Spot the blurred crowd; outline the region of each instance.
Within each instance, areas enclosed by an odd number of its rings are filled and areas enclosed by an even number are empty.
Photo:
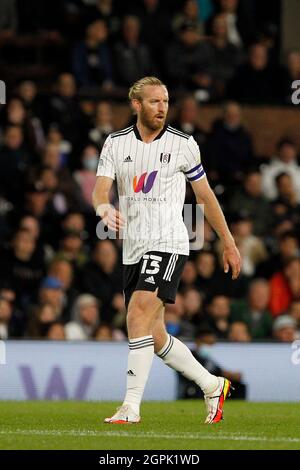
[[[200,252],[192,251],[184,270],[175,305],[166,305],[166,322],[169,333],[184,339],[194,339],[203,331],[212,341],[223,340],[242,342],[261,340],[292,341],[300,337],[300,179],[299,150],[292,140],[279,135],[277,148],[272,158],[254,154],[253,137],[244,126],[240,103],[287,102],[291,79],[300,78],[300,53],[290,52],[286,66],[279,66],[276,22],[258,21],[253,8],[247,17],[242,14],[251,2],[234,0],[164,1],[150,0],[126,2],[69,0],[51,3],[51,11],[41,10],[36,1],[36,17],[29,16],[23,2],[0,1],[0,41],[1,61],[7,60],[7,53],[21,47],[15,38],[30,31],[47,38],[48,43],[67,46],[67,61],[48,92],[36,80],[20,80],[9,94],[7,105],[0,108],[0,339],[21,338],[76,340],[124,340],[126,336],[126,315],[122,293],[121,244],[119,240],[99,240],[96,235],[97,220],[91,202],[99,153],[108,134],[114,131],[113,102],[110,98],[95,100],[91,106],[83,106],[77,95],[83,87],[101,87],[108,92],[118,87],[126,89],[135,79],[153,72],[164,78],[171,91],[181,90],[174,103],[175,111],[171,124],[186,133],[193,135],[201,150],[203,163],[214,191],[218,197],[243,258],[242,274],[236,282],[223,273],[222,246],[207,223],[204,227],[204,247]],[[222,100],[222,112],[208,134],[199,125],[201,101]],[[196,202],[188,185],[186,203]],[[111,195],[112,204],[118,200],[115,187]]]
[[[256,0],[133,0],[126,2],[118,0],[16,0],[0,0],[0,44],[2,73],[7,72],[7,81],[18,81],[26,76],[37,77],[46,91],[60,71],[72,73],[80,90],[89,93],[93,91],[115,96],[126,97],[127,88],[140,77],[148,75],[157,75],[168,83],[174,95],[178,96],[187,91],[193,91],[200,102],[218,102],[225,99],[232,99],[247,103],[272,103],[291,104],[291,83],[300,78],[300,52],[295,50],[287,51],[284,60],[280,63],[281,13],[281,0],[273,0],[271,9],[267,3]]]

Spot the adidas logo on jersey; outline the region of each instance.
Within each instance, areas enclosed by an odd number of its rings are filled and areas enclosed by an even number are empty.
[[[129,156],[128,156],[122,161],[125,162],[133,162],[132,158]]]
[[[146,280],[145,278],[145,282],[152,283],[150,284],[155,284],[155,281],[153,276],[148,277]]]
[[[128,370],[127,373],[127,375],[132,376],[136,376],[132,370]]]

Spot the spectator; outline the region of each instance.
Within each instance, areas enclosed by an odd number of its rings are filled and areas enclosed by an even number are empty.
[[[243,180],[243,187],[234,191],[228,202],[228,208],[229,212],[240,212],[244,210],[249,216],[253,224],[253,233],[257,236],[266,236],[269,232],[271,228],[273,220],[271,205],[262,192],[262,178],[260,172],[253,169],[246,174]]]
[[[231,317],[233,322],[241,322],[246,324],[253,339],[269,339],[272,335],[272,317],[268,309],[270,298],[270,290],[268,282],[263,279],[254,279],[249,286],[249,291],[247,300],[232,301],[231,310]]]
[[[21,216],[25,213],[35,217],[39,222],[41,230],[41,237],[43,241],[48,243],[53,246],[55,246],[55,242],[57,235],[58,215],[52,203],[50,194],[48,190],[41,181],[37,180],[36,181],[25,186],[24,191],[24,195],[23,208],[21,205]]]
[[[269,66],[268,57],[268,52],[266,46],[259,44],[255,44],[250,47],[249,56],[247,63],[242,65],[238,68],[229,85],[228,92],[229,97],[241,103],[256,104],[262,104],[271,103],[277,100],[278,96],[277,84],[275,76],[276,72]]]
[[[272,276],[270,282],[270,288],[271,292],[270,297],[270,310],[274,318],[275,317],[287,311],[290,305],[291,301],[300,297],[300,260],[297,256],[287,261],[283,269]]]
[[[28,337],[34,339],[42,339],[46,337],[48,333],[50,326],[55,322],[59,316],[59,312],[52,303],[41,303],[33,307],[29,312],[29,319],[27,333],[26,331]]]
[[[66,338],[64,326],[59,322],[53,322],[49,327],[47,334],[47,339],[52,340],[58,341],[65,340]]]
[[[197,255],[195,264],[197,272],[197,278],[196,282],[198,287],[206,296],[211,295],[215,292],[216,281],[217,277],[217,260],[215,254],[212,252],[207,251],[202,251]]]
[[[192,288],[196,286],[197,273],[195,265],[195,263],[191,261],[187,261],[184,267],[180,282],[180,291],[181,291],[187,288]]]
[[[267,252],[262,240],[254,235],[252,222],[248,215],[242,213],[231,216],[231,229],[237,245],[241,253],[242,259],[242,264],[241,273],[245,276],[250,277],[254,275],[255,273],[256,266],[267,258]],[[218,241],[216,247],[221,261],[221,250],[222,248],[220,242]]]
[[[231,322],[228,333],[228,339],[233,342],[243,342],[243,343],[251,341],[251,337],[247,326],[244,322],[236,321],[232,323]]]
[[[50,276],[44,278],[40,286],[38,297],[38,305],[48,304],[51,306],[56,319],[60,319],[62,315],[64,306],[64,292],[62,282],[55,278]]]
[[[138,18],[134,16],[126,16],[123,21],[122,28],[122,40],[115,45],[115,60],[116,80],[118,85],[122,87],[129,87],[137,80],[144,76],[153,74],[154,70],[150,54],[148,47],[141,42],[140,37],[140,22]]]
[[[20,221],[19,225],[19,229],[28,231],[32,236],[35,240],[38,240],[40,236],[40,225],[38,219],[30,215],[25,215]]]
[[[29,80],[25,80],[19,83],[17,91],[17,95],[22,101],[28,114],[28,116],[41,119],[43,118],[42,103],[39,94],[38,96],[38,91],[37,84],[33,81]]]
[[[10,338],[19,338],[23,337],[25,332],[27,319],[24,310],[19,309],[16,303],[16,290],[6,281],[2,281],[2,286],[0,290],[0,300],[8,301],[9,307],[3,304],[4,308],[4,313],[11,310],[11,315],[8,324],[8,334]],[[6,316],[9,317],[9,315]]]
[[[68,169],[66,172],[57,168],[46,165],[42,165],[38,170],[38,173],[29,179],[37,181],[28,190],[34,193],[44,194],[46,204],[47,204],[46,208],[58,217],[59,217],[65,214],[69,208],[75,205],[74,199],[79,199],[79,188],[77,188],[75,182],[70,182]],[[57,146],[51,150],[51,152],[49,146],[47,152],[57,154]],[[47,160],[49,162],[48,157]]]
[[[242,124],[242,113],[239,104],[234,102],[227,102],[223,108],[223,117],[214,122],[212,132],[209,141],[209,149],[208,168],[215,171],[214,178],[226,183],[240,181],[243,175],[253,163],[253,156],[252,141],[249,134]]]
[[[71,313],[71,309],[75,300],[78,295],[78,292],[74,286],[75,284],[75,274],[74,269],[71,263],[64,259],[58,259],[53,261],[50,265],[48,269],[48,276],[56,278],[57,280],[61,282],[64,293],[65,300],[64,301],[64,307],[61,318],[65,321],[69,321]]]
[[[238,0],[219,0],[221,13],[225,16],[228,33],[228,41],[238,47],[242,47],[244,43],[248,44],[253,39],[254,35],[252,18],[247,13],[246,15],[243,7],[243,3]]]
[[[108,31],[106,23],[102,20],[96,20],[87,27],[85,40],[77,44],[74,48],[72,54],[72,67],[75,78],[79,87],[102,87],[105,89],[111,89],[113,80],[112,73],[112,66],[110,52],[107,42],[108,38]]]
[[[23,102],[20,98],[16,97],[9,101],[7,107],[6,126],[17,126],[22,128],[24,137],[24,144],[26,149],[33,155],[37,152],[42,150],[45,142],[44,134],[40,120],[38,118],[30,116],[25,107]]]
[[[199,3],[195,0],[185,0],[182,10],[175,17],[173,21],[173,28],[175,33],[180,30],[181,26],[188,23],[192,25],[197,31],[200,36],[204,34],[204,25],[200,18],[199,11]]]
[[[82,169],[75,172],[73,176],[79,187],[81,191],[81,196],[87,212],[91,212],[93,210],[92,199],[92,195],[93,189],[95,185],[96,179],[96,172],[98,164],[99,156],[97,148],[95,145],[89,145],[84,148],[82,156]]]
[[[201,293],[195,288],[191,287],[186,289],[183,293],[184,319],[185,320],[190,323],[196,327],[201,323],[203,314],[202,309],[203,299]]]
[[[17,303],[23,310],[31,302],[35,301],[39,284],[45,272],[45,261],[40,252],[36,250],[37,246],[37,242],[30,232],[24,229],[19,229],[14,235],[12,242],[10,247],[2,250],[1,256],[0,275],[1,280],[9,283],[15,289],[17,296]]]
[[[286,262],[293,257],[297,256],[299,254],[300,250],[297,234],[292,231],[285,231],[280,235],[278,236],[277,245],[277,252],[261,263],[258,264],[256,271],[256,277],[263,277],[269,280],[275,272],[282,270]]]
[[[210,298],[207,302],[206,310],[208,323],[210,327],[218,339],[226,339],[229,331],[230,317],[230,301],[228,297],[224,295],[215,295],[214,297]]]
[[[26,151],[24,145],[24,135],[21,127],[13,125],[6,128],[4,134],[3,143],[0,147],[0,163],[1,167],[0,184],[1,195],[13,202],[18,202],[21,188],[20,187],[24,173],[30,162],[30,157]]]
[[[113,336],[113,331],[111,326],[107,324],[100,324],[100,325],[97,329],[96,333],[95,334],[95,339],[98,341],[111,341],[114,339]]]
[[[232,371],[221,367],[215,360],[212,355],[213,347],[217,340],[217,339],[213,331],[208,326],[203,326],[197,331],[195,342],[195,347],[192,351],[195,358],[212,374],[219,376],[223,376],[229,379],[232,383],[234,390],[233,398],[238,399],[245,399],[246,393],[246,387],[242,380],[242,373],[237,371]],[[203,397],[203,394],[201,390],[195,383],[190,381],[180,374],[178,374],[179,386],[178,397],[179,399],[190,398],[196,398]]]
[[[120,28],[120,19],[117,11],[116,10],[116,3],[112,0],[97,0],[87,5],[85,13],[85,24],[88,25],[98,20],[104,21],[108,28],[109,37],[114,37],[118,32]]]
[[[196,285],[204,295],[204,297],[210,297],[222,293],[226,293],[230,296],[241,298],[245,293],[246,287],[245,276],[240,275],[238,280],[233,281],[230,277],[220,270],[218,263],[216,254],[213,252],[204,250],[197,254],[195,262],[197,271],[197,276]]]
[[[185,91],[190,90],[202,90],[201,99],[208,101],[213,93],[211,77],[208,72],[209,62],[209,58],[204,56],[203,49],[200,44],[200,38],[197,30],[193,25],[184,23],[179,30],[177,40],[169,45],[166,50],[165,67],[165,73],[167,81],[175,90]]]
[[[187,95],[179,102],[176,119],[173,124],[175,128],[185,133],[193,136],[200,148],[200,150],[204,150],[204,146],[206,141],[206,133],[202,129],[199,124],[199,110],[197,102],[192,95]],[[205,151],[204,156],[205,158]]]
[[[51,246],[43,242],[41,235],[41,227],[38,219],[32,215],[28,214],[23,216],[20,220],[19,225],[19,230],[24,230],[28,232],[36,241],[36,251],[40,259],[44,259],[46,264],[53,256],[53,250]]]
[[[161,52],[162,44],[167,44],[172,39],[171,34],[171,16],[165,4],[166,3],[159,0],[141,0],[136,8],[130,9],[131,14],[139,18],[141,29],[142,40],[149,47],[149,51],[153,60],[155,60],[155,64],[162,68],[163,64],[163,55]],[[156,34],[153,34],[154,30]]]
[[[271,159],[270,163],[262,168],[263,188],[264,193],[268,199],[273,200],[278,196],[278,192],[276,188],[276,183],[275,178],[281,173],[288,173],[292,178],[297,197],[297,202],[300,203],[300,168],[297,161],[297,147],[293,141],[284,138],[279,142],[277,148],[279,154]]]
[[[63,234],[60,240],[60,248],[56,255],[54,259],[64,259],[71,263],[74,269],[78,269],[82,267],[86,264],[87,260],[87,255],[86,250],[84,246],[82,232],[75,229],[66,229]]]
[[[64,137],[59,126],[55,124],[51,124],[48,130],[47,139],[47,144],[53,144],[58,147],[60,155],[60,160],[63,165],[67,164],[70,161],[72,149],[72,145],[71,142],[67,141]]]
[[[115,296],[119,292],[121,292],[121,282],[118,267],[118,255],[114,244],[109,240],[97,241],[92,255],[92,259],[83,269],[79,278],[79,289],[83,292],[89,293],[96,297],[101,301],[102,307],[102,320],[105,322],[111,322],[116,312],[112,305]]]
[[[78,211],[75,210],[68,213],[65,217],[62,222],[62,227],[64,231],[69,230],[74,230],[80,232],[82,236],[82,238],[86,238],[88,235],[86,231],[85,230],[85,219],[82,213]]]
[[[219,14],[212,20],[212,36],[209,40],[205,40],[200,44],[201,52],[206,58],[208,65],[207,71],[212,78],[216,92],[218,97],[223,97],[225,93],[227,83],[232,79],[234,73],[241,61],[241,54],[239,48],[229,41],[227,28],[226,17],[224,14]]]
[[[287,216],[297,225],[300,221],[300,205],[297,199],[297,195],[293,184],[293,180],[290,174],[286,173],[280,173],[275,179],[278,196],[272,203],[273,210],[275,215],[279,218],[283,216]]]
[[[77,299],[74,305],[72,314],[72,318],[70,322],[66,324],[65,328],[66,340],[85,340],[92,339],[100,321],[100,314],[99,303],[97,299],[93,296],[89,294],[81,294]]]
[[[53,96],[49,99],[48,114],[45,119],[49,123],[55,123],[60,129],[64,137],[67,141],[71,142],[74,148],[81,143],[82,135],[85,136],[85,123],[83,115],[78,102],[76,82],[73,75],[69,73],[60,74],[56,83],[55,92]]]
[[[94,144],[98,146],[98,150],[102,148],[106,139],[109,134],[113,132],[114,129],[113,124],[113,112],[111,104],[105,101],[102,101],[97,104],[96,109],[96,113],[94,123],[94,127],[90,130],[89,134],[89,138]]]
[[[296,338],[296,328],[297,324],[295,319],[289,315],[281,315],[274,321],[273,328],[273,333],[274,339],[280,342],[285,343],[289,343],[293,342]]]
[[[184,299],[182,294],[177,294],[175,304],[167,304],[165,311],[165,318],[166,330],[170,335],[186,339],[186,340],[191,339],[194,337],[196,331],[195,326],[188,321],[184,319],[184,315],[185,311],[184,306]]]
[[[60,150],[58,144],[49,144],[46,145],[42,160],[43,165],[52,169],[55,173],[57,184],[55,188],[55,192],[60,194],[60,202],[57,207],[59,212],[63,214],[75,208],[80,208],[81,199],[80,198],[80,190],[77,184],[73,179],[69,168],[65,159],[61,158]]]

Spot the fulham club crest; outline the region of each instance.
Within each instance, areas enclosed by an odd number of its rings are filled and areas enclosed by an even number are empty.
[[[170,161],[171,153],[161,153],[160,156],[160,163],[161,161],[162,165],[164,165],[168,164]]]

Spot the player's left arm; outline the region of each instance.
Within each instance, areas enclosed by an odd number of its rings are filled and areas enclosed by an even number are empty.
[[[231,266],[232,274],[232,279],[236,279],[240,273],[241,267],[241,257],[239,251],[236,246],[235,242],[226,222],[224,215],[216,197],[208,182],[206,176],[201,177],[203,178],[191,182],[192,187],[198,204],[204,204],[205,216],[209,223],[216,232],[223,243],[223,258],[224,270],[227,274]]]

